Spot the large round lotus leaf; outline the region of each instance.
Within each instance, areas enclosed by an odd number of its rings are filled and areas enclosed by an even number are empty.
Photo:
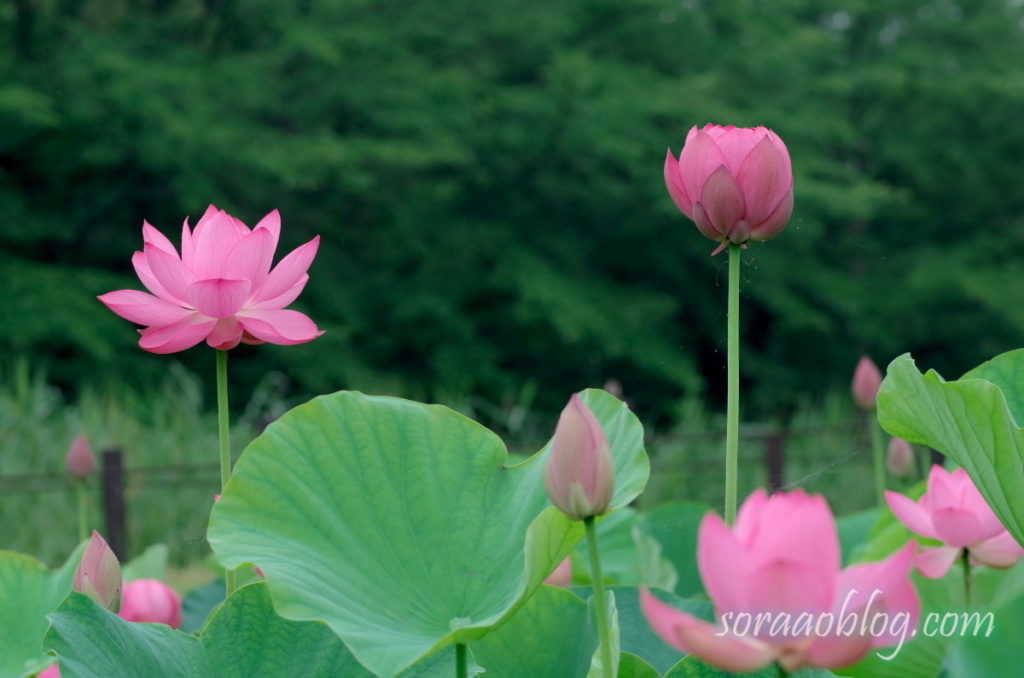
[[[46,615],[57,607],[70,590],[73,572],[81,558],[81,546],[59,571],[51,571],[42,563],[28,555],[0,550],[0,678],[18,678],[34,674],[52,663],[52,658],[43,653],[42,641],[48,627]]]
[[[583,536],[582,525],[568,520],[548,503],[542,477],[549,447],[514,467],[505,467],[507,450],[497,435],[450,409],[392,398],[341,392],[317,398],[287,413],[246,449],[212,515],[208,539],[223,564],[230,568],[253,562],[266,572],[276,610],[288,619],[324,621],[346,642],[360,662],[381,676],[394,676],[421,657],[450,644],[480,638],[511,615]],[[625,506],[643,490],[650,469],[642,445],[642,427],[624,404],[603,391],[589,390],[582,394],[609,436],[618,481],[612,507]]]

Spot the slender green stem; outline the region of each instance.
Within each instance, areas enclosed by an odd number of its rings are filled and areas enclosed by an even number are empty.
[[[467,649],[465,643],[457,643],[455,647],[456,649],[456,678],[468,678],[468,672]]]
[[[738,444],[739,422],[739,324],[740,245],[730,243],[729,251],[727,363],[727,419],[726,442],[725,493],[725,520],[730,525],[734,524],[737,508]]]
[[[601,652],[602,672],[605,678],[615,678],[611,639],[611,632],[608,619],[608,611],[598,547],[596,529],[593,516],[584,519],[588,541],[592,581],[596,603],[596,612]]]
[[[74,483],[77,502],[77,506],[78,538],[79,542],[87,540],[89,536],[88,502],[87,501],[86,483],[84,479],[76,479]]]
[[[882,430],[874,416],[871,416],[870,426],[871,430],[873,452],[874,476],[877,503],[879,507],[885,508],[886,470],[884,444]]]
[[[791,674],[780,664],[776,662],[777,673],[778,671],[779,678],[788,678]]]
[[[965,609],[970,609],[971,605],[971,568],[969,558],[970,558],[968,549],[964,548],[962,551],[962,562],[964,574]]]
[[[227,351],[217,349],[216,354],[216,372],[220,463],[221,483],[221,491],[225,489],[231,474],[231,454],[227,378],[227,364],[228,356]],[[225,573],[226,589],[226,595],[230,596],[236,588],[235,571],[226,569]]]

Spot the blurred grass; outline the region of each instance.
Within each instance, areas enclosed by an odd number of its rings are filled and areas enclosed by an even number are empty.
[[[64,458],[75,435],[85,434],[99,457],[104,449],[122,449],[126,474],[125,493],[129,558],[155,542],[169,545],[172,565],[198,563],[209,551],[204,537],[209,511],[220,481],[216,461],[217,440],[213,393],[204,393],[199,378],[172,362],[162,382],[142,392],[123,387],[87,388],[70,400],[24,362],[16,362],[5,371],[0,370],[0,548],[30,553],[52,565],[60,562],[75,545],[75,504],[71,484],[65,473]],[[740,452],[740,498],[768,483],[763,435],[784,429],[791,432],[785,441],[785,489],[800,488],[824,494],[838,516],[873,506],[868,419],[856,411],[846,392],[805,399],[788,420],[743,424]],[[663,433],[648,434],[647,447],[653,467],[648,489],[638,502],[643,509],[671,500],[697,501],[722,510],[724,417],[707,409],[698,399],[681,401],[673,410],[675,423]],[[532,405],[537,386],[530,382],[499,404],[455,395],[446,403],[470,416],[486,419],[517,454],[528,455],[540,448],[553,427],[553,413],[540,412]],[[232,440],[236,456],[266,423],[285,411],[281,374],[270,373],[235,418]],[[90,483],[94,527],[101,527],[98,477]],[[12,481],[12,475],[50,473],[54,477],[39,483]],[[177,465],[200,465],[183,469],[168,468]]]

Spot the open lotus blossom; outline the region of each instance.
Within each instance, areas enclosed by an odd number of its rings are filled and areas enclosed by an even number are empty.
[[[856,367],[851,385],[852,395],[857,405],[864,410],[870,412],[876,410],[876,400],[883,378],[878,366],[868,356],[862,356]]]
[[[138,579],[125,584],[123,590],[123,601],[119,616],[128,621],[161,623],[178,629],[182,623],[182,602],[178,594],[170,587],[157,579]]]
[[[708,124],[702,129],[693,126],[688,135],[678,160],[668,151],[664,171],[667,188],[677,207],[696,224],[701,233],[710,239],[722,242],[715,254],[731,243],[742,244],[748,241],[762,241],[776,237],[788,223],[793,209],[793,178],[790,156],[784,143],[774,132],[764,127],[746,128]]]
[[[280,216],[276,209],[268,214],[251,230],[242,222],[211,204],[192,231],[186,218],[182,227],[181,256],[168,239],[148,222],[143,223],[144,249],[133,256],[132,262],[141,281],[152,294],[136,290],[120,290],[104,294],[98,298],[119,316],[143,326],[139,346],[152,353],[170,353],[185,350],[204,340],[216,349],[232,349],[241,342],[255,344],[267,342],[289,346],[310,341],[322,334],[311,319],[298,311],[284,309],[298,297],[308,281],[307,271],[317,253],[319,235],[290,253],[270,270],[280,233]]]
[[[1024,550],[1008,532],[983,497],[966,471],[962,467],[948,473],[941,465],[933,465],[929,475],[927,492],[917,501],[892,491],[885,492],[887,503],[897,518],[912,531],[919,535],[944,542],[945,546],[923,547],[915,562],[922,574],[930,578],[941,578],[966,548],[973,563],[1001,569],[1010,567],[1017,563],[1024,554]]]
[[[840,570],[840,548],[833,514],[821,495],[808,495],[801,490],[769,496],[759,489],[743,503],[733,529],[717,515],[709,512],[700,525],[698,544],[698,566],[707,591],[715,605],[718,624],[709,623],[666,604],[645,588],[641,593],[642,610],[653,629],[665,642],[729,672],[746,673],[776,662],[791,673],[808,666],[836,668],[852,664],[874,648],[898,644],[915,629],[921,606],[910,576],[914,542],[882,561],[859,564]],[[904,623],[870,626],[878,614]]]

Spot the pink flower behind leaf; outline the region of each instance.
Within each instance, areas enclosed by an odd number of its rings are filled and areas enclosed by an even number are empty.
[[[874,411],[876,407],[876,399],[883,377],[877,365],[867,356],[863,356],[856,367],[851,386],[853,397],[857,405],[865,411]]]
[[[646,589],[641,592],[641,603],[646,618],[657,634],[670,645],[730,672],[746,673],[776,662],[792,673],[808,666],[836,668],[854,663],[873,648],[896,644],[901,639],[887,632],[870,635],[860,630],[860,619],[880,613],[905,615],[909,629],[914,628],[921,607],[909,575],[915,544],[911,543],[882,562],[857,564],[840,571],[840,550],[834,517],[821,495],[808,496],[801,490],[769,496],[759,489],[744,502],[732,529],[714,512],[705,516],[699,529],[698,564],[705,587],[714,604],[719,624],[708,623],[663,602]],[[742,615],[769,620],[760,625],[741,625]],[[841,617],[858,614],[855,628],[851,631],[849,622],[839,625]],[[817,624],[832,620],[828,628]]]
[[[887,452],[886,463],[889,470],[894,477],[903,477],[908,475],[914,467],[914,452],[909,442],[902,438],[896,437],[892,437],[889,442]]]
[[[886,501],[897,519],[917,534],[944,542],[944,546],[922,548],[915,564],[924,576],[932,578],[942,578],[966,547],[973,562],[1000,569],[1011,567],[1024,555],[1024,550],[1008,532],[983,497],[966,471],[962,467],[948,473],[941,465],[933,465],[929,475],[927,492],[917,501],[896,492],[886,491]]]
[[[182,622],[182,601],[174,590],[159,580],[151,579],[138,579],[125,584],[123,594],[123,604],[119,614],[124,619],[131,622],[149,622],[165,624],[178,629]]]
[[[59,669],[58,664],[54,663],[38,674],[36,678],[61,678],[61,674]]]
[[[544,581],[544,583],[549,585],[567,588],[572,585],[572,563],[570,557],[566,557]]]
[[[144,248],[131,259],[140,280],[152,294],[136,290],[119,290],[102,295],[98,298],[119,316],[143,326],[139,345],[152,353],[171,353],[185,350],[204,340],[214,349],[232,349],[241,342],[292,345],[311,341],[322,334],[308,316],[285,308],[297,298],[308,281],[307,271],[317,252],[319,236],[291,252],[271,270],[280,232],[280,214],[272,210],[251,230],[239,220],[211,205],[192,231],[186,219],[182,229],[181,255],[163,234],[145,221],[143,227]]]
[[[667,188],[677,207],[696,224],[701,233],[710,239],[722,242],[716,253],[729,243],[742,244],[748,241],[762,241],[776,237],[785,227],[793,211],[793,179],[790,156],[784,143],[774,132],[764,127],[746,128],[708,124],[702,129],[693,126],[688,135],[678,160],[668,150],[664,172]]]

